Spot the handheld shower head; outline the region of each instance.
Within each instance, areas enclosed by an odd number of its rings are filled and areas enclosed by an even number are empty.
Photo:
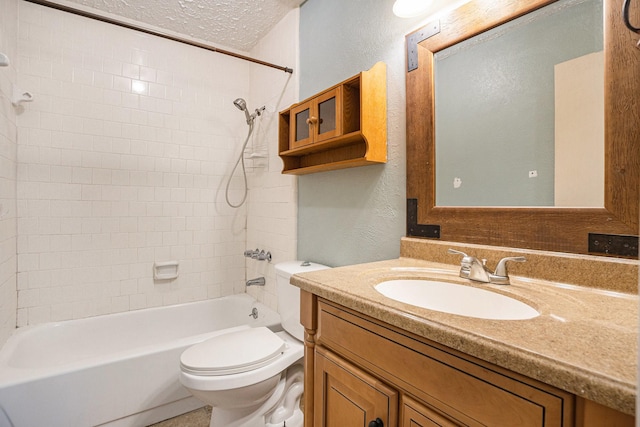
[[[255,110],[254,114],[249,114],[245,100],[241,98],[237,98],[232,102],[239,110],[244,111],[247,125],[249,126],[249,131],[241,150],[237,161],[227,181],[225,196],[227,204],[233,208],[239,208],[246,200],[248,192],[247,177],[244,160],[244,152],[252,134],[255,118],[262,115],[266,110],[265,106]],[[229,199],[229,189],[232,178],[239,164],[242,165],[244,180],[244,195],[241,202],[235,206]]]
[[[233,103],[238,109],[242,111],[246,111],[247,109],[245,100],[241,98],[238,98],[234,100]]]
[[[250,115],[247,108],[245,100],[241,98],[238,98],[233,101],[233,103],[239,110],[244,111],[246,119],[247,124],[251,124],[254,118],[254,116]]]

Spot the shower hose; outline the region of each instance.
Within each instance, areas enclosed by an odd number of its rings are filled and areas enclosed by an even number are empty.
[[[253,120],[248,121],[249,128],[248,133],[241,150],[237,160],[230,174],[226,185],[225,196],[226,201],[229,206],[233,208],[237,208],[243,205],[246,200],[248,192],[247,176],[245,167],[244,158],[244,153],[245,149],[253,131]],[[229,196],[229,190],[231,181],[239,164],[241,164],[242,168],[244,183],[244,192],[243,196],[241,200],[238,204],[234,204],[230,201]]]

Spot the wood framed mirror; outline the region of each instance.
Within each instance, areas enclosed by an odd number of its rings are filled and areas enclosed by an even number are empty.
[[[640,174],[640,50],[636,46],[639,37],[625,27],[622,18],[622,0],[603,0],[604,102],[604,208],[526,207],[452,207],[436,205],[436,185],[434,55],[447,48],[551,4],[556,0],[473,0],[461,7],[440,17],[438,33],[421,41],[422,35],[430,31],[427,27],[407,35],[408,66],[412,62],[418,67],[406,73],[407,103],[407,236],[423,237],[470,243],[574,253],[633,257],[637,252],[637,240],[640,211],[639,190]],[[640,23],[640,4],[632,6],[632,20]]]

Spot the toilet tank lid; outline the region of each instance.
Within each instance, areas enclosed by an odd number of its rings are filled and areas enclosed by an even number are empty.
[[[332,268],[325,265],[320,264],[306,261],[288,261],[279,263],[274,266],[277,275],[281,275],[287,278],[294,274],[314,271],[327,269]]]

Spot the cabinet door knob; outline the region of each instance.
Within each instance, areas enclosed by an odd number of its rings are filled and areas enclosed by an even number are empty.
[[[319,121],[318,120],[317,118],[312,116],[312,117],[307,118],[306,123],[309,124],[315,124]]]
[[[376,419],[369,422],[368,427],[384,427],[384,423],[383,422],[380,418],[376,418]]]

